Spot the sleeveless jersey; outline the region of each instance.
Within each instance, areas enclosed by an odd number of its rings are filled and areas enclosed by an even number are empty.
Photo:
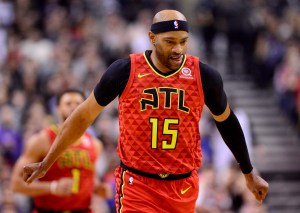
[[[129,80],[119,100],[119,115],[120,133],[117,151],[120,158],[123,163],[128,166],[142,171],[156,174],[161,173],[179,174],[191,171],[200,167],[202,158],[200,144],[199,123],[204,103],[204,97],[200,75],[199,58],[185,54],[182,66],[175,72],[168,76],[164,76],[158,73],[151,65],[147,59],[145,54],[130,54],[131,64],[131,68]]]
[[[39,196],[34,198],[34,204],[36,208],[54,210],[54,211],[71,210],[79,210],[88,209],[90,206],[91,196],[93,192],[94,186],[94,171],[96,159],[97,157],[95,152],[93,143],[91,135],[85,133],[82,137],[80,142],[72,145],[60,156],[50,168],[44,177],[39,180],[48,181],[57,180],[63,177],[69,177],[73,179],[72,195],[67,197],[60,197],[52,195]],[[50,138],[51,144],[53,143],[58,131],[57,127],[53,125],[45,130]]]

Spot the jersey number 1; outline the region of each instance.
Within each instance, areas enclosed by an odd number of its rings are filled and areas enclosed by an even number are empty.
[[[73,193],[75,194],[79,192],[80,175],[80,170],[78,169],[72,169],[72,175],[73,179],[72,192]]]

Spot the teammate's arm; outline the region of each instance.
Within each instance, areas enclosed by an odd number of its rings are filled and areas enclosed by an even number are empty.
[[[36,181],[31,184],[27,184],[23,181],[22,177],[23,169],[22,171],[24,165],[42,160],[47,153],[50,147],[50,143],[48,135],[45,131],[41,131],[41,132],[37,134],[32,136],[26,143],[24,151],[17,161],[13,169],[11,181],[11,189],[15,192],[22,193],[32,197],[51,194],[57,196],[70,196],[72,193],[72,188],[73,182],[72,178],[64,177],[54,181]]]
[[[50,194],[51,192],[50,188],[51,182],[45,181],[37,181],[29,185],[24,182],[22,178],[22,171],[23,165],[30,163],[36,162],[42,160],[43,156],[45,156],[50,146],[49,140],[45,132],[43,130],[42,132],[32,136],[25,144],[25,148],[23,152],[19,158],[14,166],[12,174],[11,183],[11,187],[13,191],[25,194],[31,196],[39,196],[41,195]]]
[[[99,105],[96,100],[93,91],[87,99],[76,108],[73,112],[66,120],[63,124],[54,142],[46,156],[41,162],[31,164],[24,166],[23,171],[23,178],[27,183],[31,183],[35,179],[43,177],[51,166],[55,161],[59,155],[63,153],[70,145],[74,143],[83,135],[86,130],[93,122],[102,110],[104,107]]]
[[[130,59],[121,59],[116,61],[111,65],[108,68],[97,85],[94,90],[84,102],[78,106],[74,112],[68,118],[63,124],[62,128],[58,134],[50,150],[42,162],[26,165],[23,169],[23,180],[30,184],[33,180],[44,176],[47,171],[59,155],[73,143],[82,136],[86,129],[90,126],[106,105],[119,95],[120,96],[127,83],[130,73]]]
[[[120,59],[111,64],[106,71],[96,86],[94,90],[84,102],[78,106],[76,110],[72,114],[64,123],[62,128],[55,140],[55,141],[49,153],[43,162],[42,166],[47,170],[52,164],[55,160],[64,150],[78,139],[94,121],[101,112],[106,105],[107,105],[119,95],[119,97],[127,83],[129,77],[130,71],[130,62],[129,58],[127,59]]]

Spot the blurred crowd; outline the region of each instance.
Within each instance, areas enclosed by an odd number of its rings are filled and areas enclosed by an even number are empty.
[[[300,44],[300,0],[250,0],[245,1],[233,0],[202,0],[198,2],[195,13],[196,17],[195,24],[197,31],[203,40],[204,48],[204,57],[214,65],[216,56],[220,55],[220,49],[225,49],[226,57],[225,55],[226,62],[225,69],[228,74],[236,75],[245,74],[251,77],[257,87],[263,89],[273,89],[278,101],[278,105],[300,132],[300,62],[299,58]]]
[[[300,0],[249,0],[245,1],[233,0],[201,0],[197,1],[155,0],[44,0],[40,1],[20,0],[0,0],[0,212],[28,213],[31,207],[29,198],[14,194],[9,189],[10,171],[29,137],[57,120],[54,95],[68,88],[77,88],[89,95],[107,67],[116,59],[126,57],[133,52],[142,52],[151,47],[147,35],[154,13],[161,9],[172,8],[180,10],[183,2],[194,4],[193,11],[181,11],[187,14],[191,28],[189,52],[200,56],[203,61],[217,67],[222,58],[224,72],[232,76],[243,74],[251,76],[258,88],[265,89],[272,88],[278,98],[278,104],[294,124],[299,126],[300,114],[300,62],[299,58],[300,30]],[[199,171],[201,184],[199,198],[197,202],[197,213],[238,212],[244,213],[267,212],[266,206],[258,206],[243,186],[244,181],[230,154],[225,154],[223,144],[212,122],[208,112],[204,111],[203,121],[210,125],[201,125],[204,161],[203,168]],[[100,179],[114,187],[113,171],[120,162],[115,151],[118,139],[118,100],[114,100],[104,111],[90,128],[90,132],[102,140],[105,149],[97,170]],[[97,200],[94,208],[100,213],[114,212],[114,200]],[[245,132],[250,132],[247,141],[251,153],[252,148],[251,137],[251,128],[247,121],[247,117],[241,108],[241,122]]]

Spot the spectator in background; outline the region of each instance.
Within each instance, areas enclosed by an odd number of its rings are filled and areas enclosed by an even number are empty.
[[[128,46],[126,42],[126,35],[124,35],[124,32],[126,32],[126,23],[118,13],[113,13],[111,14],[110,14],[102,20],[101,26],[101,36],[103,40],[103,50],[105,59],[108,63],[109,64],[116,60],[116,59],[124,57],[127,52],[128,52]]]
[[[13,166],[17,159],[20,155],[22,150],[23,144],[22,137],[19,131],[18,130],[17,121],[18,118],[13,107],[9,105],[5,105],[0,107],[0,154],[4,157],[5,163],[9,164],[9,165]]]
[[[38,100],[33,100],[32,103],[31,103],[27,105],[24,113],[22,119],[22,131],[23,141],[27,141],[29,137],[38,132],[42,129],[49,125],[53,122],[52,117],[47,113],[46,108],[42,102],[41,100],[37,99]]]
[[[205,166],[200,169],[199,173],[199,177],[201,181],[199,183],[199,194],[196,203],[196,213],[227,213],[230,207],[231,201],[227,191],[223,190],[224,191],[221,191],[216,180],[216,178],[215,169],[211,166]]]
[[[252,70],[252,74],[254,82],[259,88],[269,88],[272,84],[275,71],[276,67],[280,64],[283,56],[284,48],[281,38],[279,36],[279,32],[278,27],[280,24],[279,19],[270,9],[266,9],[264,13],[264,18],[266,21],[265,28],[258,33],[258,37],[256,41],[253,61],[254,65]]]
[[[3,0],[5,1],[0,1],[0,67],[4,64],[7,56],[8,51],[7,46],[8,33],[6,29],[12,25],[14,20],[14,16],[13,3],[9,1],[7,1]]]
[[[213,63],[214,49],[213,50],[214,40],[218,32],[217,25],[217,4],[215,0],[201,0],[197,3],[195,12],[196,18],[195,22],[197,28],[199,32],[198,32],[201,36],[203,40],[204,50],[204,56],[209,63]]]
[[[127,35],[128,39],[129,47],[132,52],[142,52],[146,49],[150,49],[151,45],[147,36],[148,28],[151,23],[152,15],[153,17],[152,11],[148,9],[144,9],[144,10],[139,11],[136,21],[130,24],[127,29],[128,33]]]
[[[217,16],[218,24],[218,28],[221,32],[226,34],[227,42],[228,46],[227,51],[227,73],[231,74],[234,76],[242,73],[240,72],[248,73],[250,72],[251,62],[253,55],[253,48],[256,38],[256,25],[251,20],[253,15],[250,1],[246,1],[242,3],[238,0],[229,0],[225,1],[218,1],[217,10],[218,18]]]
[[[299,120],[297,109],[297,98],[299,97],[300,87],[300,60],[299,62],[300,54],[300,46],[299,42],[295,41],[288,42],[286,51],[284,57],[283,62],[277,67],[274,78],[274,86],[277,97],[278,103],[281,108],[287,115],[290,120],[296,125]]]

